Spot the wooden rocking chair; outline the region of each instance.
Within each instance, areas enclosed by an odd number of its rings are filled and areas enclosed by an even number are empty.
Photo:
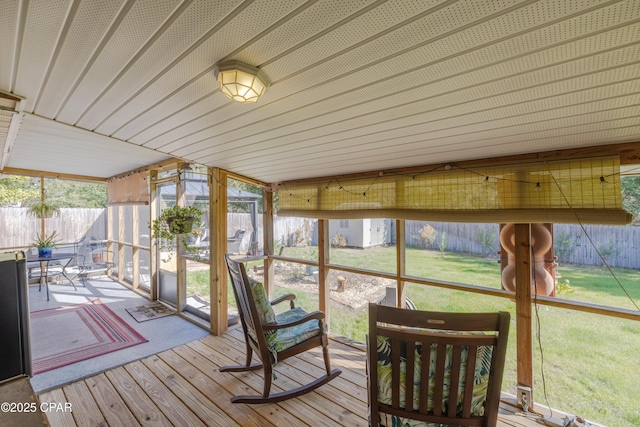
[[[328,340],[323,319],[325,315],[320,310],[309,313],[294,305],[295,295],[287,294],[269,302],[262,284],[248,277],[244,265],[231,259],[229,255],[225,256],[244,333],[246,345],[246,362],[244,366],[227,366],[220,368],[220,372],[238,372],[264,369],[264,388],[262,396],[233,396],[231,403],[247,403],[252,404],[277,402],[296,397],[312,391],[340,375],[341,369],[331,369],[328,348]],[[326,375],[293,390],[270,394],[274,365],[290,357],[322,345]],[[291,309],[275,316],[272,306],[284,301],[289,301]],[[261,363],[251,364],[254,351]]]
[[[510,319],[508,312],[490,313],[443,313],[401,309],[370,304],[369,309],[368,364],[370,425],[423,427],[437,425],[474,426],[496,427]]]

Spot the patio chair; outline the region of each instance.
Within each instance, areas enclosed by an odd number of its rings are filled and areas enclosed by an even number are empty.
[[[93,236],[79,238],[74,244],[74,251],[77,255],[77,275],[81,278],[83,285],[86,285],[86,280],[89,279],[90,275],[98,273],[100,278],[104,274],[108,275],[115,263],[108,261],[110,252],[106,250],[105,242]]]
[[[230,253],[234,254],[239,253],[240,249],[240,245],[244,236],[245,232],[245,230],[241,229],[239,229],[235,231],[234,236],[228,238],[228,244],[227,251]]]
[[[320,311],[308,313],[294,305],[295,295],[287,294],[269,302],[262,284],[247,277],[244,265],[234,260],[227,254],[225,258],[231,278],[232,286],[236,300],[246,343],[246,363],[242,366],[227,366],[220,368],[220,372],[242,372],[262,369],[264,373],[264,386],[262,395],[233,396],[231,403],[273,403],[300,396],[318,388],[341,374],[341,369],[331,369],[328,348],[328,339],[324,322],[324,313]],[[290,357],[319,346],[322,347],[326,374],[307,384],[294,389],[277,393],[270,393],[275,365]],[[284,301],[289,301],[291,307],[288,311],[275,315],[272,306]],[[251,363],[254,352],[260,363]]]
[[[410,310],[369,304],[369,332],[367,350],[367,363],[370,417],[370,425],[417,427],[436,425],[477,426],[496,426],[497,420],[510,319],[509,313],[445,313]]]

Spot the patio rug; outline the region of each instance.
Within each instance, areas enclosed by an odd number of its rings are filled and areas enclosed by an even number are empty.
[[[31,335],[33,374],[37,374],[149,341],[138,333],[98,299],[87,303],[35,311],[31,313]]]
[[[126,311],[138,322],[142,322],[159,318],[175,314],[174,312],[165,307],[163,304],[157,302],[131,308],[127,308]]]

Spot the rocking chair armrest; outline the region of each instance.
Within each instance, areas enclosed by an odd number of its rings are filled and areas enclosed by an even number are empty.
[[[281,323],[265,323],[262,325],[264,331],[272,331],[286,328],[298,325],[309,321],[310,320],[318,320],[322,321],[325,317],[324,312],[320,311],[313,311],[315,312],[308,313],[304,316],[300,318],[293,321]]]
[[[271,301],[270,300],[270,305],[273,306],[279,304],[280,302],[287,301],[294,301],[297,297],[293,294],[289,293],[281,296]]]

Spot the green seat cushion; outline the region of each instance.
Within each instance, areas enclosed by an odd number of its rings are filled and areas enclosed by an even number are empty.
[[[308,339],[320,335],[320,330],[318,320],[310,320],[301,324],[290,327],[277,330],[275,334],[272,334],[267,337],[267,342],[271,351],[278,352],[294,346]],[[297,320],[307,315],[306,311],[299,307],[295,308],[276,315],[276,323],[285,323]]]
[[[473,390],[472,415],[484,415],[484,406],[486,399],[493,348],[488,346],[480,346],[477,351],[477,355]],[[377,345],[378,401],[384,404],[392,405],[392,373],[391,350],[391,339],[383,336],[377,336]],[[420,395],[420,378],[423,367],[423,350],[422,345],[418,343],[415,348],[415,359],[413,400],[413,409],[418,411]],[[412,427],[434,427],[440,425],[402,418],[380,412],[380,425],[389,427],[393,426]],[[429,356],[429,383],[427,407],[429,411],[433,410],[433,400],[435,384],[436,352],[436,345],[432,345],[428,354],[424,355],[425,361]],[[447,346],[445,361],[445,372],[442,407],[445,414],[448,409],[447,400],[449,395],[452,357],[452,346]],[[465,386],[464,381],[467,369],[469,347],[464,347],[461,357],[461,364],[460,379],[458,389],[458,402],[457,413],[461,414]],[[400,405],[403,406],[405,401],[406,347],[403,342],[400,360]]]
[[[320,330],[318,324],[318,320],[311,320],[298,325],[273,331],[269,331],[264,334],[269,348],[272,353],[279,352],[320,334]],[[294,321],[306,315],[306,311],[299,307],[287,311],[280,314],[276,315],[267,297],[264,287],[262,283],[253,279],[249,278],[249,282],[253,298],[257,308],[259,319],[262,324],[284,323]],[[252,340],[257,341],[253,330],[249,329],[248,332]]]

